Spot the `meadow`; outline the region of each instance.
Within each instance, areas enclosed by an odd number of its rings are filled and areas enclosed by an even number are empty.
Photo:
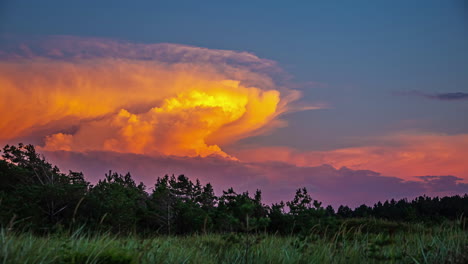
[[[309,234],[283,236],[271,234],[196,234],[184,236],[161,236],[145,237],[134,235],[121,236],[108,233],[87,233],[82,229],[72,232],[64,232],[40,236],[30,233],[2,229],[0,233],[0,263],[109,263],[113,264],[136,263],[468,263],[468,232],[460,221],[445,222],[431,227],[424,224],[404,224],[372,219],[354,219],[343,222],[337,231],[327,233],[327,230],[312,229]]]

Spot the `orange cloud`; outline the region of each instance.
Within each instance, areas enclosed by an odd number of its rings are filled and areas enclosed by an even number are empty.
[[[0,120],[0,140],[4,141],[33,134],[46,126],[51,133],[45,135],[43,149],[48,151],[59,150],[78,151],[101,150],[152,155],[205,156],[214,154],[229,157],[220,146],[264,131],[280,124],[278,116],[289,110],[290,103],[300,97],[300,92],[278,87],[268,71],[277,70],[273,62],[261,59],[249,53],[206,49],[168,44],[145,45],[122,43],[106,40],[67,38],[55,38],[55,43],[40,42],[33,46],[22,46],[16,55],[9,54],[0,64],[0,110],[3,114]]]
[[[329,151],[301,151],[286,147],[269,147],[235,151],[233,153],[238,159],[258,162],[277,161],[290,163],[300,166],[317,166],[321,164],[329,164],[337,168],[346,167],[357,170],[371,170],[380,172],[384,175],[401,177],[407,179],[414,176],[429,175],[454,175],[468,179],[468,134],[451,135],[435,134],[402,134],[379,138],[379,143],[367,146],[338,149]]]

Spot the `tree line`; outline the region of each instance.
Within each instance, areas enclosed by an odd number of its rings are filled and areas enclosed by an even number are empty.
[[[457,219],[468,214],[468,194],[441,198],[422,196],[410,201],[406,199],[379,202],[372,206],[362,205],[354,209],[347,206],[340,206],[336,211],[330,206],[323,207],[321,202],[314,200],[305,188],[298,189],[291,201],[283,202],[267,205],[262,202],[262,193],[259,189],[252,195],[247,192],[238,193],[233,188],[223,191],[221,196],[215,196],[213,186],[209,183],[202,185],[198,179],[194,182],[184,175],[159,177],[152,188],[148,188],[142,183],[137,184],[128,173],[124,175],[110,171],[94,186],[85,180],[83,173],[70,171],[66,173],[61,172],[58,167],[51,164],[30,145],[20,144],[16,146],[5,145],[0,162],[0,225],[4,228],[26,230],[41,233],[57,232],[64,229],[83,228],[90,230],[103,230],[117,233],[154,234],[176,234],[242,232],[266,232],[284,235],[305,232],[319,225],[328,227],[345,219],[359,218],[372,218],[385,219],[398,222],[437,222]]]

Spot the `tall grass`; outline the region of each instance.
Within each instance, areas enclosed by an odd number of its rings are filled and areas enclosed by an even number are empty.
[[[93,235],[81,230],[72,233],[38,236],[28,233],[16,233],[7,229],[0,229],[0,263],[153,263],[302,263],[468,263],[468,232],[453,222],[428,228],[420,224],[407,225],[396,232],[387,232],[384,227],[380,231],[369,228],[369,224],[344,224],[336,231],[330,232],[313,230],[308,234],[287,237],[263,234],[220,234],[194,235],[181,237],[173,236],[161,236],[150,238],[141,238],[137,236],[127,236],[123,237],[107,234]]]

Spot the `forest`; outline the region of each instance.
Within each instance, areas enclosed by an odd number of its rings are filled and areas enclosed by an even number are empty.
[[[0,162],[0,259],[5,263],[181,263],[184,258],[186,263],[344,263],[348,260],[365,262],[408,263],[468,263],[468,220],[468,194],[448,197],[433,197],[423,196],[410,200],[404,199],[379,202],[371,206],[363,205],[353,209],[347,206],[339,206],[336,210],[330,206],[324,206],[311,195],[306,188],[298,188],[292,200],[269,205],[262,203],[262,193],[259,188],[255,193],[239,192],[231,188],[216,196],[211,183],[201,184],[199,180],[193,181],[184,175],[158,177],[154,185],[149,188],[142,183],[135,182],[130,173],[122,174],[110,171],[94,185],[87,181],[81,172],[62,172],[38,153],[33,145],[5,145]],[[103,250],[95,251],[93,245]]]

